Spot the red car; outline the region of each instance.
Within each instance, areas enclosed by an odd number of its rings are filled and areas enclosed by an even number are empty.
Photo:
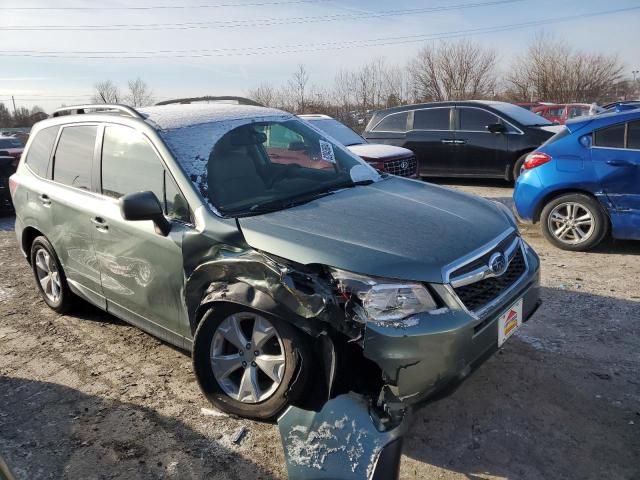
[[[573,103],[571,104],[546,105],[534,108],[532,111],[554,123],[564,125],[567,120],[577,117],[588,115],[591,106],[588,104]]]

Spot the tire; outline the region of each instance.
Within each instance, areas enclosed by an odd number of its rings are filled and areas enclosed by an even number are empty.
[[[511,172],[511,177],[509,180],[513,181],[515,183],[518,178],[520,175],[523,164],[530,152],[526,152],[516,160],[516,161]]]
[[[201,390],[213,406],[222,411],[238,416],[266,420],[276,416],[288,405],[301,399],[306,387],[312,362],[312,353],[302,334],[284,320],[251,310],[234,311],[224,308],[219,310],[211,308],[204,315],[195,333],[192,356],[194,371]],[[213,361],[212,357],[225,357],[225,363]],[[239,343],[249,343],[251,348],[239,348]],[[272,376],[266,375],[267,367],[271,370]],[[241,338],[237,332],[236,325],[240,327]]]
[[[542,211],[540,219],[543,233],[549,242],[562,249],[572,251],[586,251],[592,249],[604,239],[609,230],[608,219],[602,207],[596,199],[585,194],[573,193],[555,198],[545,205]]]
[[[32,243],[30,254],[31,265],[37,287],[43,299],[48,306],[55,311],[61,314],[66,313],[72,306],[74,300],[73,295],[68,286],[64,272],[55,251],[47,239],[43,236],[37,236]]]

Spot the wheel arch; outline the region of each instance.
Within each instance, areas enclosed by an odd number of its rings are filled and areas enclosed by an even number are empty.
[[[569,194],[583,194],[597,201],[601,207],[610,226],[611,222],[608,210],[602,203],[600,199],[590,191],[588,190],[575,187],[567,187],[562,189],[554,190],[545,195],[538,203],[534,213],[533,220],[534,224],[539,222],[542,211],[547,204],[557,198]]]
[[[31,257],[30,253],[33,242],[37,237],[42,236],[46,237],[41,231],[36,228],[31,226],[28,226],[23,229],[21,236],[21,247],[26,256],[28,262],[31,263]]]

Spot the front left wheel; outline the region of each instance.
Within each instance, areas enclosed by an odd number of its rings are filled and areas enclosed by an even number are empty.
[[[289,404],[301,398],[304,392],[311,364],[311,352],[303,335],[284,320],[249,310],[223,313],[212,308],[207,311],[196,331],[192,353],[194,370],[201,389],[209,401],[220,410],[239,416],[260,419],[272,419]]]

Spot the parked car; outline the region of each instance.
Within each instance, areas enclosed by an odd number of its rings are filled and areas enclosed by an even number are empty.
[[[535,114],[539,115],[556,124],[564,125],[567,120],[578,117],[588,115],[591,107],[591,104],[577,104],[568,104],[548,105],[537,107],[532,110]]]
[[[415,178],[417,169],[417,161],[412,151],[405,148],[389,145],[368,143],[365,139],[347,126],[327,115],[310,114],[298,116],[309,122],[345,146],[352,152],[357,155],[379,171],[401,176]]]
[[[509,103],[485,101],[430,103],[397,107],[376,112],[363,134],[368,141],[405,147],[413,151],[418,159],[418,176],[503,178],[510,181],[518,177],[525,156],[558,131],[550,122],[522,108]]]
[[[22,154],[24,149],[24,145],[18,138],[11,136],[0,136],[0,151],[2,151],[6,154],[13,157],[14,159],[19,160]]]
[[[540,222],[544,234],[551,243],[565,250],[583,251],[595,247],[610,233],[617,239],[640,239],[640,109],[619,113],[611,113],[579,118],[568,122],[565,127],[526,159],[523,172],[516,185],[514,192],[515,206],[520,217],[527,222]]]
[[[14,156],[9,155],[7,151],[0,150],[0,214],[13,213],[13,207],[10,194],[9,185],[9,177],[16,171],[17,161]]]
[[[205,396],[222,411],[254,418],[272,418],[290,404],[322,403],[346,390],[368,395],[377,417],[389,418],[465,377],[503,344],[539,305],[539,258],[520,236],[512,213],[501,204],[442,187],[395,176],[382,176],[353,153],[290,113],[262,107],[218,104],[171,104],[137,109],[116,105],[66,107],[35,126],[19,166],[10,183],[16,214],[15,231],[44,302],[57,312],[67,312],[77,296],[192,354],[195,376]],[[270,155],[269,137],[276,131],[278,136],[301,136],[308,162],[322,163],[325,169],[281,162]]]

